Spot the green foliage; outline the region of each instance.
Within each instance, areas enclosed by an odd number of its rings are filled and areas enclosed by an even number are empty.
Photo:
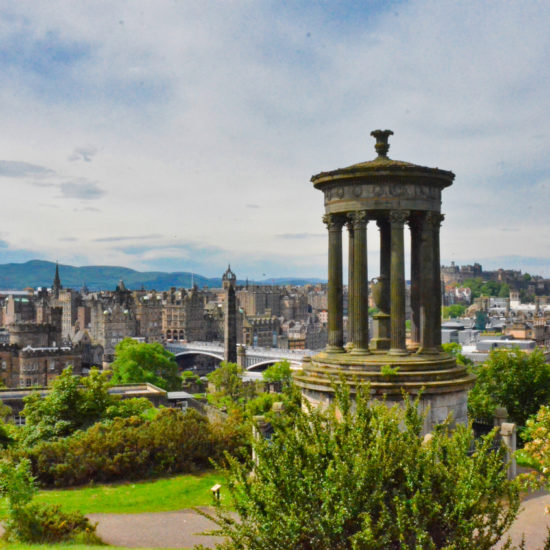
[[[524,426],[528,418],[536,413],[542,405],[550,403],[550,366],[546,362],[542,351],[538,348],[531,353],[522,352],[518,349],[512,350],[494,350],[490,353],[489,358],[483,365],[475,367],[474,372],[477,376],[476,382],[469,395],[468,407],[470,416],[477,419],[491,420],[497,406],[506,407],[511,420],[520,426]]]
[[[500,540],[515,518],[519,505],[518,482],[507,480],[502,452],[491,452],[496,432],[475,443],[470,429],[460,425],[451,433],[445,425],[424,443],[421,436],[423,419],[417,411],[417,403],[406,402],[403,408],[378,402],[368,403],[368,391],[359,391],[352,403],[348,388],[336,388],[335,402],[325,410],[296,408],[279,418],[273,417],[274,434],[269,441],[261,438],[252,442],[257,458],[243,462],[231,458],[225,474],[229,481],[229,489],[238,518],[219,505],[213,518],[219,527],[218,533],[228,538],[217,548],[259,550],[270,548],[290,548],[297,550],[367,549],[372,550],[415,549],[489,550]]]
[[[392,377],[396,376],[400,370],[398,366],[394,367],[388,364],[381,366],[381,373],[383,376]]]
[[[41,440],[47,440],[67,436],[78,430],[85,429],[100,420],[105,418],[126,417],[142,413],[153,406],[145,398],[134,398],[122,401],[118,395],[110,395],[108,391],[112,384],[109,380],[108,375],[92,368],[88,377],[81,377],[74,375],[72,367],[67,367],[53,382],[51,392],[44,398],[38,393],[34,393],[24,398],[25,406],[22,413],[26,418],[26,425],[21,429],[20,436],[21,442],[26,445],[32,445]]]
[[[242,410],[246,402],[253,398],[256,393],[256,386],[252,383],[246,383],[242,381],[243,370],[240,366],[234,363],[226,362],[221,362],[219,367],[207,376],[209,383],[214,386],[215,391],[208,394],[208,401],[214,405],[229,410],[237,408]]]
[[[262,375],[265,382],[272,383],[279,383],[284,386],[289,385],[292,381],[292,373],[289,361],[284,360],[274,364],[270,366],[264,371]]]
[[[459,304],[455,304],[448,306],[444,306],[442,309],[442,314],[443,318],[458,318],[463,316],[466,310],[466,306]]]
[[[250,417],[258,415],[263,415],[270,411],[274,403],[282,400],[280,394],[272,393],[261,393],[246,403],[246,411]]]
[[[462,353],[462,347],[460,344],[453,342],[442,344],[443,351],[452,355],[456,358],[457,364],[465,366],[473,367],[473,361],[465,357]]]
[[[225,450],[237,453],[244,444],[240,418],[231,417],[222,423],[210,423],[206,417],[191,409],[184,413],[174,409],[161,409],[155,417],[149,420],[135,416],[97,423],[85,431],[79,431],[71,436],[53,441],[42,441],[30,448],[11,451],[14,458],[30,458],[35,475],[41,485],[61,487],[79,485],[91,482],[103,482],[119,480],[140,479],[173,473],[190,472],[207,468],[210,464],[210,459],[219,459]]]
[[[4,539],[14,542],[41,543],[52,543],[80,538],[89,542],[100,542],[95,535],[95,525],[91,524],[87,518],[77,511],[66,513],[57,505],[32,502],[37,491],[35,480],[32,475],[29,460],[23,460],[16,464],[3,459],[0,463],[0,495],[7,498],[8,517],[5,523],[5,530]]]
[[[127,337],[117,345],[115,351],[115,360],[112,364],[112,380],[114,384],[133,383],[150,383],[169,391],[181,389],[181,380],[178,374],[178,367],[173,354],[169,352],[159,343],[141,343]]]
[[[88,378],[81,378],[73,373],[73,367],[67,367],[53,382],[51,392],[44,398],[38,393],[34,393],[24,398],[25,405],[22,413],[26,419],[26,424],[22,431],[21,438],[25,444],[32,444],[39,440],[68,436],[76,430],[90,425],[99,419],[106,407],[113,399],[108,393],[109,382],[107,376],[96,369],[92,369]]]
[[[509,294],[509,286],[505,283],[489,280],[491,281],[484,281],[480,278],[472,278],[464,280],[462,286],[470,288],[472,292],[472,298],[477,298],[481,296],[494,296],[507,297]]]

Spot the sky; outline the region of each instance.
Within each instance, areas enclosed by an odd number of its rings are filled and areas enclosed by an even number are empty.
[[[505,267],[550,276],[550,2],[382,1],[154,0],[50,2],[0,0],[0,183],[3,211],[0,224],[0,263],[45,259],[73,265],[118,265],[143,270],[188,271],[219,277],[229,263],[240,278],[327,277],[327,235],[322,223],[323,197],[309,182],[311,175],[375,158],[371,129],[393,129],[389,157],[455,172],[455,184],[443,192],[442,264],[479,262],[487,269]],[[373,222],[368,230],[370,274],[377,275],[378,237]]]

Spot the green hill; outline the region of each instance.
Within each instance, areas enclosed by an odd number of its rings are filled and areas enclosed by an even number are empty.
[[[60,264],[59,271],[62,284],[65,288],[80,289],[84,284],[91,290],[109,290],[114,289],[121,278],[128,289],[138,289],[143,287],[147,289],[166,290],[172,287],[178,287],[190,288],[193,282],[200,287],[206,286],[213,288],[221,288],[221,278],[208,278],[201,275],[188,272],[177,272],[173,273],[159,272],[140,272],[129,268],[112,266],[87,266],[77,267]],[[7,290],[21,290],[27,287],[51,287],[55,272],[55,262],[32,260],[24,263],[12,263],[0,265],[0,289]],[[289,284],[298,285],[321,282],[317,279],[280,278],[272,281],[276,284],[281,285]],[[271,280],[255,283],[258,284],[272,284]],[[242,280],[238,284],[245,284]]]

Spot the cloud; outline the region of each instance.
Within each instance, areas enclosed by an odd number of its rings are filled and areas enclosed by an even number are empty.
[[[75,148],[73,152],[69,155],[68,160],[75,161],[82,160],[86,162],[90,162],[97,153],[97,149],[91,145],[87,147],[81,147]]]
[[[113,242],[117,242],[137,240],[146,240],[162,238],[160,234],[148,234],[146,235],[124,236],[114,236],[98,238],[94,239],[95,242],[106,242],[104,243]]]
[[[61,237],[59,240],[62,242],[76,242],[78,239],[74,237]]]
[[[12,178],[25,178],[30,177],[34,178],[49,177],[56,175],[54,171],[45,167],[30,163],[17,161],[10,161],[4,160],[0,162],[0,176]],[[37,185],[41,185],[38,182]]]
[[[326,238],[326,234],[318,233],[309,233],[306,232],[302,233],[289,233],[279,234],[275,236],[282,239],[288,239],[292,240],[297,239],[304,239],[324,237]]]
[[[260,206],[256,204],[245,204],[246,208],[252,209],[256,209],[260,208]]]
[[[70,181],[59,184],[59,187],[63,198],[79,199],[84,200],[94,200],[103,196],[106,192],[95,182],[81,179],[74,181]]]

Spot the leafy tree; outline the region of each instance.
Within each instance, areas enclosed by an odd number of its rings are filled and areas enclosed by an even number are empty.
[[[288,361],[284,360],[276,363],[268,367],[263,373],[263,378],[265,382],[272,383],[280,383],[285,386],[292,382],[292,372]]]
[[[542,405],[550,403],[550,366],[546,362],[543,352],[538,348],[529,354],[516,349],[510,350],[493,350],[484,364],[475,368],[474,372],[477,376],[476,383],[470,393],[468,404],[470,416],[477,419],[492,419],[497,406],[501,406],[506,408],[512,421],[523,427],[528,418],[536,413]]]
[[[117,345],[115,351],[115,360],[111,366],[113,373],[112,380],[115,384],[128,383],[142,383],[147,382],[167,390],[176,390],[181,388],[181,380],[178,375],[178,367],[173,354],[169,352],[159,343],[141,343],[127,337]]]
[[[499,291],[498,296],[502,298],[508,298],[510,294],[510,288],[508,284],[504,283],[502,283]]]
[[[473,361],[465,357],[462,353],[462,347],[460,344],[453,342],[442,344],[442,348],[445,352],[449,353],[455,357],[458,364],[473,367]]]
[[[24,398],[25,405],[22,413],[27,420],[19,435],[21,441],[25,444],[31,445],[41,440],[46,440],[67,436],[80,429],[85,429],[104,418],[127,417],[142,413],[152,405],[147,400],[141,397],[122,401],[120,396],[109,394],[109,388],[112,384],[109,380],[108,373],[101,373],[98,369],[92,368],[88,377],[81,377],[73,374],[73,367],[68,367],[54,380],[50,393],[43,398],[37,391]]]
[[[214,387],[215,391],[208,395],[209,402],[230,409],[237,407],[242,409],[246,401],[252,399],[257,391],[253,384],[244,384],[242,377],[244,373],[243,368],[234,363],[224,361],[220,363],[219,367],[215,370],[207,375],[208,380]]]
[[[459,304],[454,304],[450,306],[446,306],[442,308],[443,318],[457,318],[462,316],[466,310],[466,306]]]
[[[272,420],[274,432],[269,441],[259,438],[254,441],[255,458],[244,462],[229,458],[229,465],[225,473],[229,481],[228,487],[238,519],[218,503],[213,519],[219,527],[218,533],[228,538],[217,548],[259,550],[267,548],[291,548],[295,550],[364,549],[375,550],[408,549],[489,550],[500,540],[515,518],[519,505],[518,483],[508,480],[502,452],[491,452],[496,432],[475,443],[470,429],[460,425],[452,432],[444,424],[428,441],[421,438],[423,418],[418,412],[417,403],[406,402],[404,407],[390,407],[380,402],[369,403],[369,391],[359,391],[352,402],[348,387],[336,388],[336,401],[325,410],[298,407]]]

